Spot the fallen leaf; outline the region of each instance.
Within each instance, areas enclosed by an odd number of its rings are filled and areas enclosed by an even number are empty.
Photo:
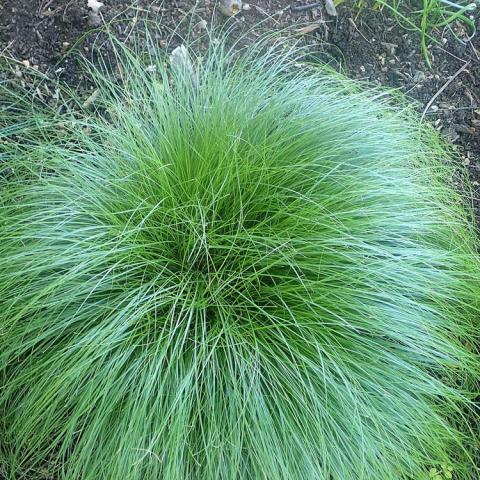
[[[97,98],[99,94],[99,90],[97,88],[85,101],[82,106],[82,108],[88,108]]]
[[[183,72],[187,72],[194,79],[194,69],[190,57],[189,53],[186,47],[182,44],[173,50],[170,55],[170,62],[173,69]]]
[[[320,27],[320,24],[318,23],[313,23],[301,28],[296,30],[297,33],[301,35],[304,35],[312,32],[316,30]]]
[[[87,3],[87,7],[92,9],[93,13],[98,13],[100,9],[104,6],[104,3],[100,2],[97,0],[88,0]]]
[[[328,14],[331,16],[337,16],[337,13],[336,8],[334,2],[334,0],[325,0],[325,5],[327,13]]]

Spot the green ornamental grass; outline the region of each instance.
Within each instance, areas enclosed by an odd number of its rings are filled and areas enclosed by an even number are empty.
[[[469,210],[454,185],[463,179],[453,165],[450,149],[401,102],[300,61],[295,49],[255,47],[241,56],[219,44],[203,57],[190,60],[183,49],[169,66],[156,49],[139,57],[127,49],[119,53],[116,71],[92,70],[99,98],[80,115],[37,108],[27,116],[19,106],[5,111],[1,158],[10,173],[0,180],[0,452],[6,479],[41,478],[37,472],[48,470],[48,478],[69,480],[414,480],[443,464],[460,479],[476,478],[468,447],[476,441],[467,424],[480,367],[473,346],[478,330],[480,290],[476,237]]]

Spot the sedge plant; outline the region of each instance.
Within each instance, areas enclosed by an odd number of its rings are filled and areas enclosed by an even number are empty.
[[[116,68],[91,70],[98,94],[93,111],[60,113],[44,108],[22,113],[23,106],[8,110],[19,127],[2,133],[3,162],[13,173],[0,181],[0,430],[4,475],[10,480],[47,468],[51,478],[66,480],[412,480],[445,463],[460,479],[475,478],[468,446],[476,441],[466,419],[472,411],[479,365],[473,347],[478,329],[480,290],[476,235],[470,212],[457,188],[464,175],[455,168],[451,150],[404,103],[299,60],[297,50],[264,43],[241,54],[214,41],[208,54],[196,58],[184,48],[170,65],[155,47],[140,55],[121,47]]]

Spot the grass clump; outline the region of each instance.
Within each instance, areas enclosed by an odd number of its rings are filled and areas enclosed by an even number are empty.
[[[390,103],[385,95],[297,62],[296,52],[253,49],[239,57],[219,45],[203,58],[167,66],[155,49],[140,58],[125,50],[119,57],[118,77],[93,71],[99,94],[96,114],[79,116],[33,113],[27,126],[6,137],[5,159],[15,174],[0,184],[0,395],[1,441],[8,480],[48,465],[54,478],[69,480],[225,480],[246,479],[391,480],[416,478],[430,467],[445,463],[464,478],[473,478],[467,448],[473,434],[465,427],[464,415],[471,407],[479,361],[470,347],[478,330],[479,264],[468,210],[452,185],[454,173],[449,153],[431,130],[419,124],[408,108]]]

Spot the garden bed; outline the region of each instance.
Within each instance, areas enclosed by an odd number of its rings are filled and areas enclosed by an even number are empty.
[[[213,26],[227,29],[229,41],[241,40],[237,45],[254,42],[267,32],[277,32],[297,38],[308,45],[309,59],[314,62],[325,63],[351,77],[377,85],[397,89],[411,97],[425,121],[430,122],[453,144],[460,148],[459,161],[469,168],[472,188],[472,200],[479,215],[480,211],[479,191],[480,175],[480,73],[480,43],[477,36],[470,38],[462,25],[454,23],[442,32],[435,32],[436,38],[429,47],[430,69],[421,51],[419,33],[402,28],[394,18],[379,10],[366,8],[360,12],[347,3],[337,8],[338,15],[331,15],[324,6],[313,7],[310,1],[298,2],[282,0],[269,0],[249,5],[235,17],[228,17],[215,10],[215,0],[202,0],[192,7],[193,1],[104,0],[105,4],[97,16],[87,5],[87,0],[18,0],[0,5],[0,80],[14,86],[27,87],[39,101],[51,104],[59,103],[58,84],[78,91],[85,110],[97,99],[94,87],[79,58],[86,57],[96,63],[115,64],[114,49],[101,30],[106,25],[124,43],[142,43],[146,29],[146,19],[159,27],[151,31],[166,55],[182,42],[194,40],[201,49],[208,43],[207,31]],[[341,123],[342,131],[353,116],[350,102]],[[375,162],[372,168],[376,175],[382,163]],[[389,182],[386,196],[392,198],[392,188]],[[310,122],[322,129],[328,131],[321,122]],[[48,81],[36,84],[39,75]],[[248,98],[263,98],[263,89],[262,93]],[[288,137],[288,127],[283,133],[282,138]],[[432,218],[422,211],[421,218]],[[361,123],[368,126],[372,129],[370,121]],[[384,122],[380,115],[374,119]],[[301,96],[303,87],[296,91]],[[0,176],[4,173],[0,163]],[[429,169],[428,180],[433,177]],[[8,260],[15,256],[5,255]],[[381,159],[389,156],[382,153]]]
[[[453,143],[462,148],[463,159],[471,174],[474,197],[478,197],[480,178],[480,39],[478,35],[467,41],[459,41],[467,36],[460,24],[438,34],[438,43],[432,42],[430,49],[433,68],[428,68],[420,51],[420,38],[417,32],[404,30],[385,12],[366,8],[360,13],[348,5],[338,6],[338,17],[329,16],[324,7],[302,8],[313,2],[285,0],[266,0],[250,5],[233,19],[215,12],[215,0],[202,0],[192,9],[195,1],[105,0],[100,20],[111,24],[119,37],[131,41],[144,27],[144,21],[147,16],[157,22],[164,31],[163,44],[172,39],[171,29],[175,30],[172,44],[179,43],[188,30],[194,35],[201,36],[204,25],[228,25],[231,29],[229,36],[236,38],[250,28],[249,38],[253,41],[265,31],[294,28],[300,36],[313,45],[320,61],[325,61],[352,77],[399,89],[418,101],[418,109]],[[94,42],[95,35],[87,35],[100,26],[98,19],[92,18],[86,0],[19,0],[0,4],[0,51],[5,59],[13,60],[0,74],[11,78],[13,82],[29,81],[28,69],[33,68],[65,82],[75,87],[88,89],[88,82],[76,56],[69,53],[73,50],[87,56],[98,55],[109,56],[111,52],[106,42]],[[40,93],[48,96],[49,91]]]

